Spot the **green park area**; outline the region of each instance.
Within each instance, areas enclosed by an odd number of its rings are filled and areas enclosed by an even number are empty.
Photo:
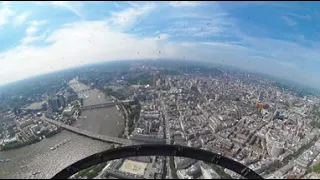
[[[313,172],[320,173],[320,163],[317,164],[311,167],[311,171]]]

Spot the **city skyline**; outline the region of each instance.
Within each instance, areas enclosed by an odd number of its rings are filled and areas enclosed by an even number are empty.
[[[294,2],[290,3],[262,2],[243,3],[219,2],[161,2],[155,3],[133,2],[57,2],[2,2],[0,6],[0,27],[2,31],[0,38],[3,43],[0,47],[1,76],[0,85],[34,76],[72,67],[104,61],[115,61],[121,59],[133,60],[138,59],[173,59],[205,61],[236,66],[248,70],[254,70],[292,80],[319,88],[320,82],[317,78],[320,74],[316,71],[320,64],[317,59],[320,54],[316,50],[319,46],[319,35],[317,31],[319,19],[316,8],[320,6],[316,3],[302,3]]]

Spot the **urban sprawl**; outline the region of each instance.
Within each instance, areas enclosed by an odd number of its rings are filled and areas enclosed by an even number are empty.
[[[125,120],[124,131],[119,137],[141,143],[150,144],[175,144],[207,150],[226,156],[247,166],[265,178],[320,178],[320,164],[320,146],[318,121],[319,99],[313,95],[299,97],[272,84],[271,80],[253,77],[245,73],[202,76],[196,73],[186,73],[178,75],[159,74],[160,70],[154,67],[143,66],[130,69],[130,74],[147,72],[152,79],[150,83],[143,85],[139,82],[133,85],[126,82],[127,77],[119,76],[97,89],[104,92],[108,89],[107,97],[110,102],[118,102],[120,92],[123,97],[122,104],[116,104],[118,110]],[[62,89],[53,96],[43,95],[33,101],[38,101],[20,109],[14,109],[0,114],[4,130],[0,136],[0,146],[2,150],[8,150],[37,142],[61,132],[62,128],[43,120],[45,118],[61,122],[70,126],[80,118],[87,118],[81,116],[84,99],[89,97],[85,97],[85,92],[77,92],[72,88],[72,84],[83,83],[93,89],[96,88],[90,80],[82,77],[70,80],[69,87]],[[237,174],[229,170],[210,164],[192,159],[176,157],[135,157],[115,160],[104,163],[94,178],[131,178],[135,179],[148,178],[175,178],[186,179],[231,178],[241,178]],[[88,178],[88,173],[80,172],[72,177],[83,178]],[[52,151],[60,145],[53,145]],[[135,103],[125,103],[126,99]]]

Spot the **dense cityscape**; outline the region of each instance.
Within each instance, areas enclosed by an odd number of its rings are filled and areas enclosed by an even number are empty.
[[[14,161],[1,154],[23,148],[32,149],[34,144],[40,144],[66,131],[85,137],[87,141],[103,141],[113,147],[123,146],[127,141],[142,144],[174,144],[202,149],[223,155],[247,166],[265,178],[320,178],[320,132],[319,96],[311,91],[290,84],[286,84],[265,76],[224,67],[189,64],[182,65],[178,62],[154,62],[138,61],[136,62],[122,62],[105,65],[87,66],[61,72],[60,76],[48,75],[40,80],[36,78],[31,82],[20,85],[20,91],[11,91],[12,88],[19,89],[17,84],[0,90],[0,148],[0,168],[9,165]],[[224,168],[193,159],[178,157],[141,156],[115,160],[91,167],[76,174],[70,178],[80,178],[147,179],[176,178],[183,179],[242,178],[237,174]],[[117,135],[99,134],[102,124],[96,124],[94,132],[81,126],[82,122],[90,123],[93,114],[102,113],[105,118],[109,118],[106,108],[115,108],[113,117],[118,116],[115,126],[121,129]],[[50,178],[43,170],[29,168],[27,163],[16,168],[27,167],[28,170],[22,170],[17,177],[24,178]],[[46,151],[54,153],[76,140],[68,137],[62,141],[52,144]],[[7,175],[0,171],[0,177],[11,178]],[[60,170],[70,164],[65,164]],[[94,90],[95,96],[90,95]],[[103,147],[100,151],[108,149]]]

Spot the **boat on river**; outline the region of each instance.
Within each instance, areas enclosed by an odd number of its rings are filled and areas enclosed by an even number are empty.
[[[50,150],[54,150],[63,145],[71,141],[71,139],[65,139],[65,140],[50,148]]]

